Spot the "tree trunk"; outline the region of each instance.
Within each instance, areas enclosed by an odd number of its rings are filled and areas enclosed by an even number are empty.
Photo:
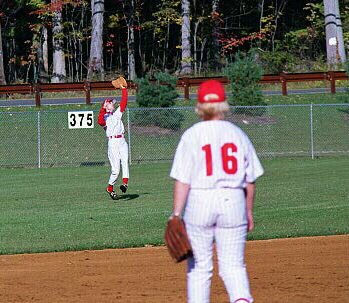
[[[170,29],[170,23],[168,19],[167,24],[167,29],[164,44],[163,55],[162,66],[162,70],[165,71],[166,71],[166,64],[168,60],[169,41]]]
[[[48,33],[47,28],[45,25],[43,28],[43,39],[42,48],[43,62],[43,66],[45,74],[48,74],[49,69],[48,48]]]
[[[4,74],[3,53],[2,36],[1,22],[0,24],[0,85],[6,85],[5,72]]]
[[[219,20],[218,16],[219,16],[217,11],[219,3],[219,0],[213,0],[212,3],[212,18],[213,22],[212,33],[212,41],[213,61],[213,70],[218,71],[220,67],[219,64],[219,46],[218,31],[217,29],[219,25]]]
[[[34,45],[36,46],[37,54],[37,77],[38,78],[33,81],[39,80],[39,82],[44,83],[49,81],[49,79],[47,71],[45,65],[47,58],[44,57],[47,56],[47,48],[45,54],[44,46],[46,42],[46,48],[47,46],[47,34],[45,38],[45,27],[43,27],[43,39],[40,37],[37,38],[37,41],[34,41]]]
[[[191,61],[192,59],[191,53],[190,34],[190,4],[189,0],[182,0],[182,59],[181,74],[183,75],[190,74],[192,71]]]
[[[278,27],[278,21],[280,17],[283,13],[283,11],[285,8],[288,0],[281,0],[278,7],[278,1],[276,1],[276,5],[274,10],[275,22],[274,27],[275,25],[275,27],[272,33],[272,50],[274,53],[275,49],[275,39]]]
[[[103,24],[104,20],[103,16],[104,12],[104,0],[91,0],[92,18],[92,30],[91,37],[90,54],[88,70],[87,79],[91,79],[94,75],[99,76],[100,80],[104,81],[104,75],[103,52]]]
[[[127,43],[128,49],[128,79],[133,80],[135,80],[136,76],[135,67],[135,51],[134,46],[135,48],[134,28],[134,23],[135,5],[134,0],[131,1],[131,6],[128,25],[128,39]]]
[[[195,76],[198,72],[198,69],[197,64],[198,66],[197,53],[197,37],[198,27],[200,22],[199,20],[195,22],[194,27],[193,45],[193,49],[194,55],[193,53],[194,66],[194,70]]]
[[[334,1],[332,0],[324,0],[324,6],[325,22],[326,40],[327,62],[328,64],[332,65],[336,65],[338,61],[337,60],[337,36],[336,29],[337,27],[336,22],[336,18]]]
[[[64,82],[66,75],[66,68],[64,54],[63,45],[64,45],[62,37],[62,15],[61,11],[54,11],[53,14],[53,51],[53,73],[51,78],[51,82],[55,83],[59,83]]]
[[[324,0],[325,25],[326,35],[326,44],[327,58],[327,62],[330,66],[330,68],[337,68],[337,65],[340,61],[345,62],[345,53],[344,49],[343,36],[340,19],[339,13],[338,0]]]
[[[264,23],[262,23],[264,11],[264,0],[261,0],[260,7],[261,13],[260,15],[259,28],[260,33],[262,29],[262,24]]]
[[[342,63],[346,62],[346,57],[344,41],[343,36],[343,31],[340,14],[339,5],[338,0],[336,0],[335,2],[334,0],[335,6],[336,19],[337,29],[337,34],[338,46],[338,50],[339,58]]]
[[[138,52],[141,63],[141,74],[143,74],[145,70],[146,63],[145,56],[145,50],[144,52],[142,46],[142,42],[141,27],[138,31]],[[137,17],[137,21],[138,25],[141,23],[139,19],[139,16],[135,16]]]

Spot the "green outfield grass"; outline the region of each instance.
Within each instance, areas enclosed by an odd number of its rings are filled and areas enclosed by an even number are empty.
[[[169,177],[170,163],[132,165],[129,191],[117,201],[111,200],[104,190],[109,174],[109,166],[94,167],[25,169],[0,169],[0,254],[113,248],[132,247],[164,244],[163,235],[167,219],[171,212],[173,182]],[[348,221],[349,217],[348,189],[349,171],[348,159],[340,158],[328,158],[324,159],[282,159],[264,160],[265,175],[257,181],[257,196],[255,206],[255,230],[249,235],[249,239],[268,239],[272,238],[343,234],[349,233]]]

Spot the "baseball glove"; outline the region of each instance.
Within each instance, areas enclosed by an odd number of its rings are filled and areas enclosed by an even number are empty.
[[[112,85],[117,89],[121,89],[123,87],[127,87],[127,83],[125,79],[122,77],[121,77],[117,78],[118,79],[112,81]]]
[[[192,248],[191,247],[185,227],[184,223],[179,216],[172,216],[169,220],[167,226],[164,237],[169,253],[174,260],[178,263],[188,258],[193,256]]]

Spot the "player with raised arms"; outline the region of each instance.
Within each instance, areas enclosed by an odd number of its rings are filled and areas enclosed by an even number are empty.
[[[103,101],[98,118],[98,124],[102,126],[105,130],[106,136],[108,139],[108,157],[111,167],[111,173],[109,179],[108,185],[106,190],[107,192],[113,200],[117,200],[118,196],[114,189],[114,185],[116,184],[120,171],[120,162],[122,167],[122,178],[123,182],[120,186],[121,191],[124,193],[127,191],[129,178],[128,153],[128,145],[124,137],[124,126],[122,120],[122,116],[126,108],[128,100],[127,83],[123,77],[119,77],[118,79],[112,81],[112,85],[116,88],[120,88],[122,91],[122,97],[119,105],[115,111],[116,99],[108,99]]]

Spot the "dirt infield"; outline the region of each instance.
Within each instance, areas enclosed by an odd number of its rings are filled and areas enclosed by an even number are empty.
[[[0,302],[8,303],[17,302],[62,302],[66,303],[77,302],[88,302],[172,303],[186,302],[186,281],[185,276],[186,264],[174,264],[169,257],[165,247],[148,247],[144,248],[122,249],[22,255],[0,255]],[[252,292],[256,303],[349,303],[349,235],[338,236],[268,240],[264,241],[247,241],[246,257]],[[212,303],[228,302],[228,297],[215,269],[211,293]]]

